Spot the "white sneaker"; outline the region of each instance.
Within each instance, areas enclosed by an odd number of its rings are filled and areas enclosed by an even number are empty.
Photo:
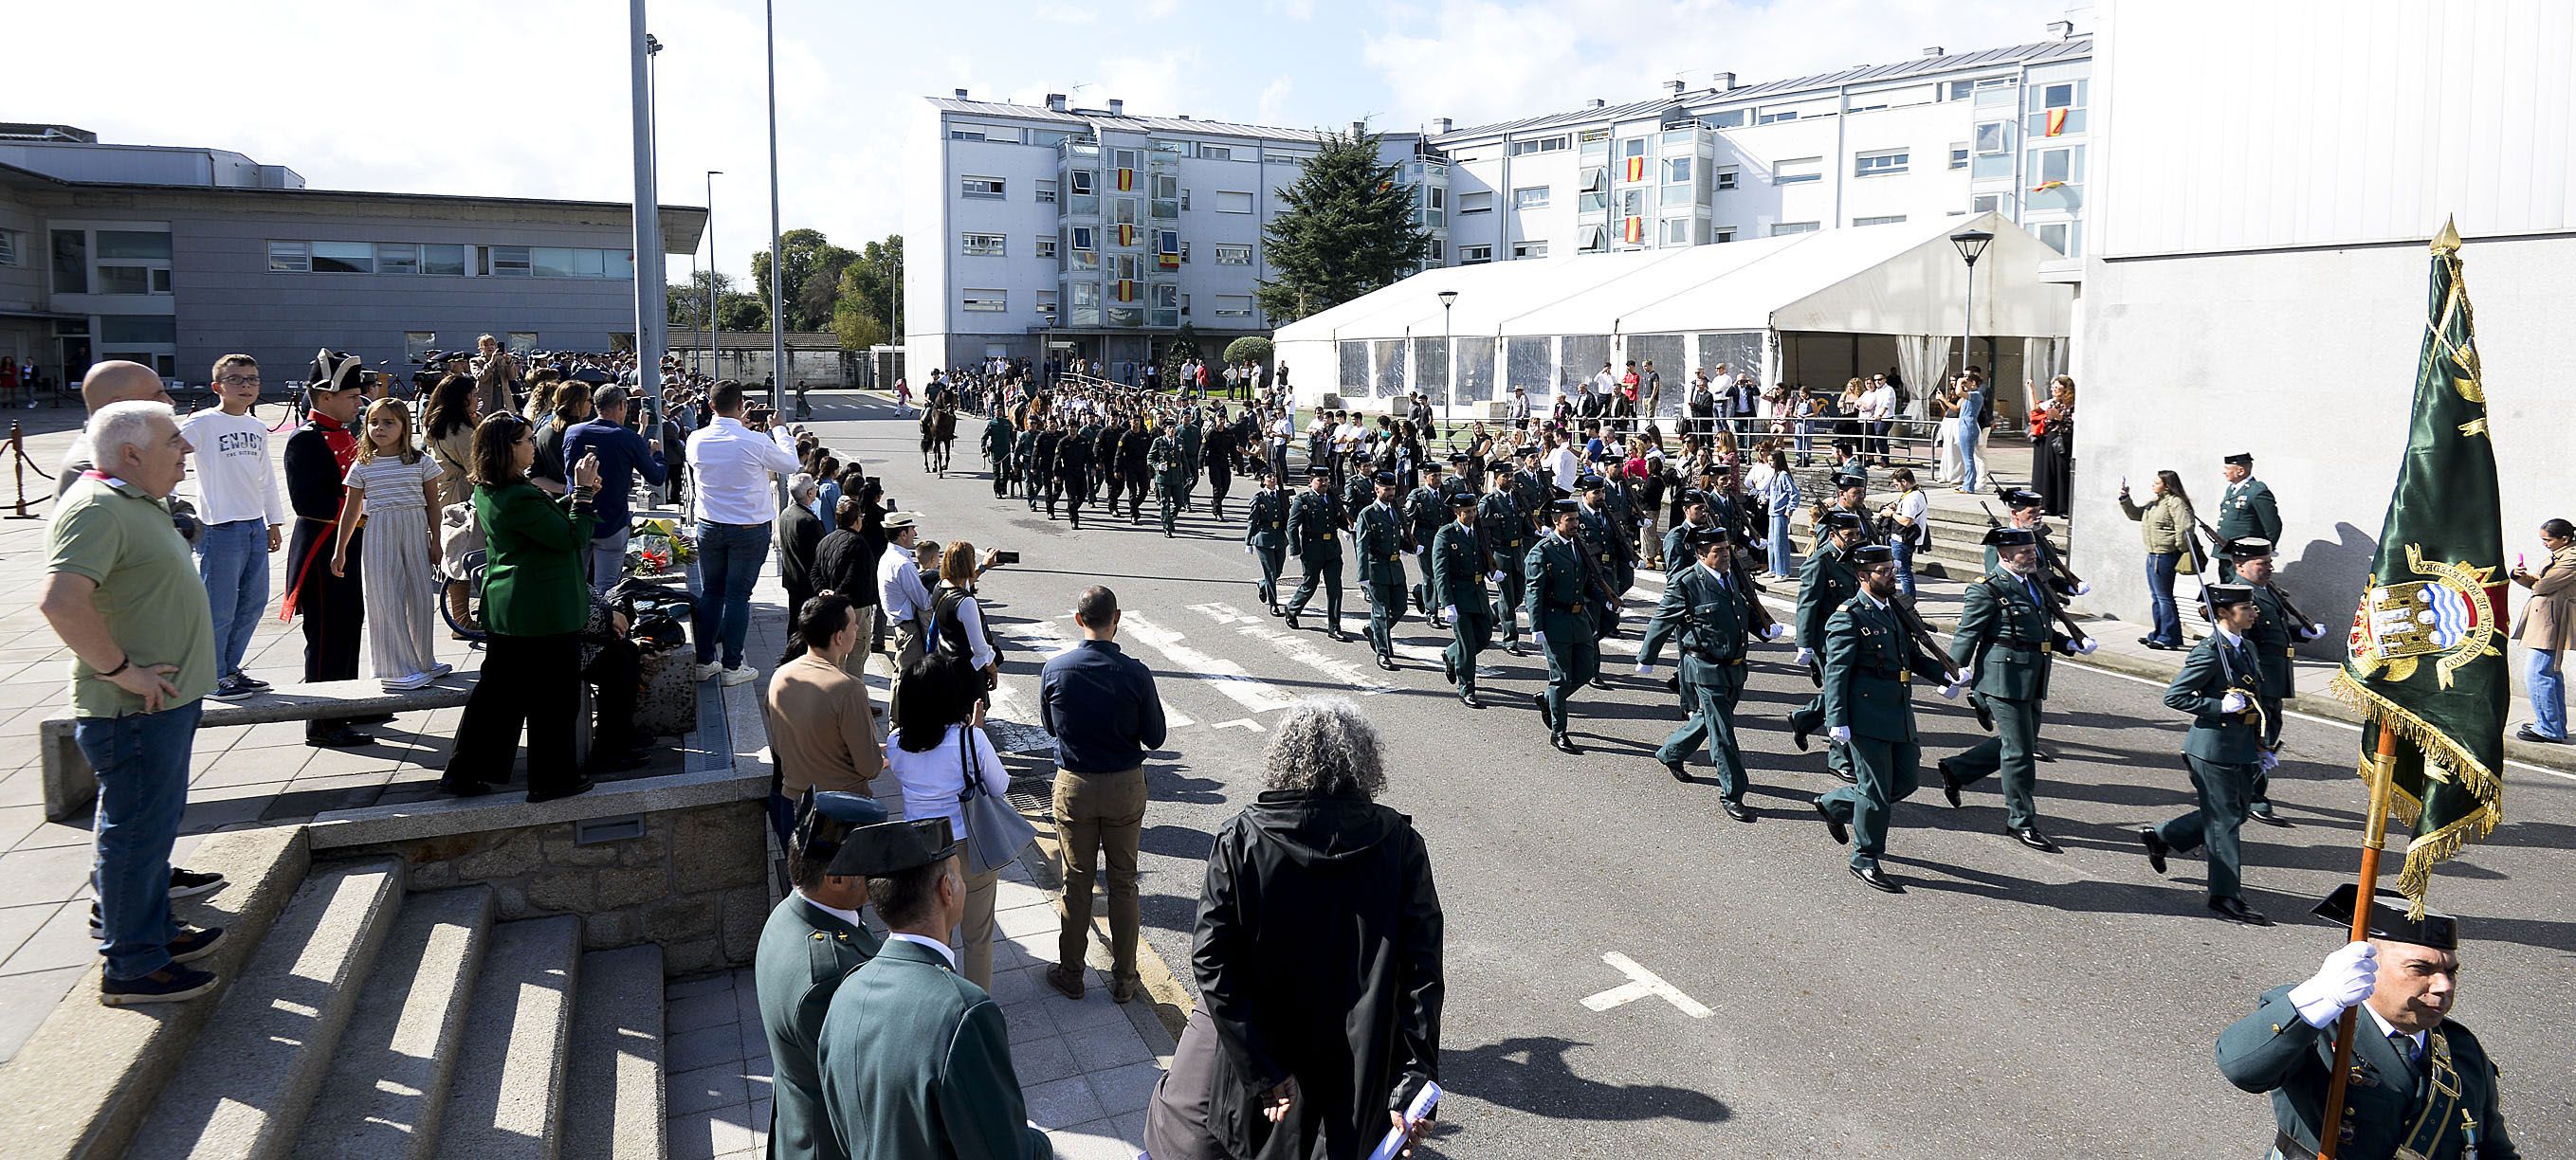
[[[432,681],[450,674],[454,671],[453,666],[444,662],[434,663],[426,673],[427,678]]]
[[[403,676],[380,680],[381,687],[389,691],[402,691],[413,690],[423,687],[435,678],[427,672],[417,672]]]
[[[725,671],[720,662],[710,661],[697,666],[695,679],[701,682],[716,678],[721,673]]]
[[[748,683],[756,679],[758,673],[745,665],[722,670],[720,681],[722,686],[734,686]]]

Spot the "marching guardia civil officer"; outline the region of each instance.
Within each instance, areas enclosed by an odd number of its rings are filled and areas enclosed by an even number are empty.
[[[1945,697],[1955,696],[1964,683],[1941,657],[1924,650],[1893,603],[1896,593],[1894,554],[1888,546],[1862,545],[1851,553],[1863,587],[1827,623],[1822,660],[1824,720],[1830,736],[1851,754],[1855,783],[1829,791],[1812,802],[1836,843],[1850,845],[1849,868],[1854,876],[1873,889],[1895,894],[1904,890],[1880,868],[1892,806],[1917,789],[1920,749],[1911,694],[1912,675],[1946,682],[1940,690]]]
[[[2213,634],[2196,644],[2164,696],[2168,707],[2194,716],[2183,747],[2198,807],[2138,836],[2154,871],[2163,874],[2169,853],[2207,848],[2208,908],[2229,921],[2267,927],[2270,920],[2246,905],[2241,896],[2241,857],[2238,834],[2263,751],[2258,663],[2245,636],[2257,614],[2250,588],[2240,584],[2211,584],[2203,590],[2213,618]]]
[[[1662,559],[1666,561],[1668,573],[1686,572],[1696,559],[1686,540],[1695,530],[1719,526],[1711,508],[1709,495],[1704,491],[1694,488],[1682,492],[1680,498],[1684,518],[1665,532],[1662,542]]]
[[[1567,732],[1567,705],[1573,691],[1598,677],[1599,664],[1596,605],[1604,588],[1590,554],[1576,541],[1581,505],[1572,500],[1559,500],[1550,505],[1551,525],[1526,554],[1524,565],[1527,581],[1524,611],[1532,622],[1535,641],[1549,664],[1547,690],[1532,697],[1550,731],[1552,746],[1569,754],[1578,752]]]
[[[1475,693],[1475,668],[1478,655],[1491,644],[1493,625],[1491,596],[1487,583],[1490,560],[1477,526],[1477,497],[1467,490],[1447,493],[1454,519],[1438,528],[1432,539],[1430,596],[1451,630],[1452,640],[1443,653],[1444,671],[1468,708],[1480,708]]]
[[[1805,705],[1787,715],[1794,742],[1802,752],[1808,748],[1808,737],[1824,727],[1825,698],[1821,690],[1820,660],[1830,619],[1861,589],[1849,555],[1863,545],[1865,522],[1857,512],[1829,509],[1822,514],[1817,548],[1803,564],[1795,624],[1798,663],[1818,676],[1820,692]],[[1827,768],[1847,783],[1852,780],[1850,755],[1840,743],[1829,743]]]
[[[1359,511],[1354,521],[1354,538],[1358,561],[1358,577],[1369,605],[1368,637],[1380,669],[1395,670],[1391,637],[1406,608],[1407,594],[1402,558],[1405,532],[1395,505],[1399,478],[1392,472],[1381,472],[1373,476],[1376,500]]]
[[[1990,529],[1985,541],[1999,556],[1999,567],[1965,589],[1961,614],[1951,640],[1950,657],[1972,680],[1971,694],[1991,713],[1995,735],[1957,756],[1937,762],[1946,800],[1956,808],[1962,787],[1999,772],[2008,833],[2027,847],[2054,854],[2059,848],[2039,831],[2034,801],[2036,743],[2055,652],[2090,653],[2094,642],[2071,640],[2056,631],[2039,568],[2037,535],[2026,527]]]
[[[851,830],[887,821],[887,810],[873,799],[856,793],[808,791],[789,846],[787,869],[794,888],[771,912],[760,938],[755,959],[756,995],[774,1069],[774,1098],[769,1135],[772,1156],[785,1160],[848,1160],[825,1116],[817,1052],[818,1039],[831,999],[845,976],[878,953],[882,941],[865,926],[859,913],[868,900],[864,877],[830,874],[829,867]]]
[[[1044,1132],[1028,1124],[1001,1009],[983,989],[958,973],[954,951],[943,940],[964,919],[967,893],[965,871],[947,817],[934,817],[861,827],[848,834],[826,873],[862,878],[890,933],[877,954],[845,978],[830,1000],[819,1037],[819,1065],[828,1123],[842,1154],[856,1158],[900,1157],[912,1160],[1047,1160],[1054,1153]]]
[[[1745,657],[1751,629],[1750,596],[1733,568],[1731,536],[1720,527],[1691,528],[1683,543],[1692,563],[1669,573],[1664,594],[1643,635],[1637,675],[1649,677],[1665,643],[1675,643],[1679,652],[1680,698],[1688,720],[1662,743],[1655,756],[1677,780],[1690,781],[1683,762],[1704,741],[1718,774],[1722,810],[1740,823],[1755,820],[1742,798],[1749,782],[1734,730],[1734,714],[1746,677]]]
[[[1519,642],[1519,610],[1525,594],[1525,554],[1532,538],[1528,515],[1515,494],[1512,473],[1496,470],[1488,474],[1486,494],[1478,501],[1476,520],[1480,541],[1489,553],[1494,570],[1490,577],[1498,586],[1491,612],[1508,654],[1517,657],[1524,654]]]
[[[1280,489],[1280,481],[1274,470],[1265,468],[1261,474],[1260,489],[1251,500],[1244,539],[1249,551],[1257,556],[1261,570],[1257,593],[1271,616],[1283,615],[1278,593],[1278,579],[1283,569],[1288,541],[1288,497]]]
[[[2267,484],[2252,475],[2253,457],[2248,453],[2235,453],[2223,458],[2223,472],[2228,484],[2221,497],[2215,536],[2220,543],[2252,537],[2276,544],[2281,540],[2282,524],[2275,497]],[[2222,556],[2220,561],[2221,579],[2230,582],[2237,581],[2235,562]]]
[[[1592,614],[1594,642],[1612,635],[1616,625],[1618,599],[1627,590],[1621,574],[1620,529],[1609,499],[1614,492],[1602,476],[1588,472],[1577,479],[1577,490],[1580,500],[1575,538],[1585,553],[1597,589],[1586,602]],[[1591,683],[1604,688],[1609,687],[1595,674]]]
[[[1147,454],[1147,466],[1153,471],[1160,522],[1164,534],[1167,538],[1175,536],[1177,517],[1185,500],[1188,477],[1187,465],[1179,443],[1168,430],[1153,440]]]
[[[2266,824],[2285,828],[2291,824],[2276,813],[2268,795],[2268,773],[2275,768],[2281,743],[2284,701],[2295,692],[2295,645],[2322,636],[2323,627],[2293,616],[2286,601],[2272,582],[2275,571],[2272,541],[2256,537],[2246,537],[2227,542],[2220,551],[2234,566],[2237,581],[2251,587],[2258,618],[2246,634],[2255,652],[2259,672],[2258,701],[2264,713],[2262,742],[2263,752],[2248,803],[2248,816]]]
[[[1290,502],[1288,522],[1291,542],[1302,568],[1301,582],[1283,614],[1289,629],[1298,629],[1298,618],[1321,584],[1324,593],[1332,640],[1341,641],[1343,552],[1339,534],[1351,522],[1340,500],[1330,492],[1331,470],[1326,464],[1309,467],[1309,490],[1300,493]]]
[[[1421,581],[1410,590],[1415,607],[1421,609],[1436,628],[1443,625],[1440,602],[1432,598],[1433,561],[1427,552],[1440,529],[1449,519],[1448,497],[1441,483],[1441,469],[1436,460],[1421,464],[1418,473],[1421,483],[1405,496],[1401,510],[1409,553],[1415,555]]]
[[[2471,1031],[2449,1018],[2456,1000],[2460,960],[2455,919],[2434,911],[2412,920],[2404,896],[2384,891],[2372,911],[2367,941],[2349,943],[2328,954],[2313,978],[2265,991],[2253,1011],[2221,1031],[2216,1044],[2217,1063],[2229,1082],[2250,1093],[2270,1093],[2277,1127],[2273,1156],[2312,1160],[2322,1143],[2324,1111],[2340,1015],[2358,1005],[2337,1155],[2352,1160],[2520,1160],[2500,1107],[2498,1069]],[[2313,912],[2348,930],[2358,888],[2347,882]]]
[[[999,407],[990,410],[980,443],[991,467],[994,496],[1000,498],[1005,497],[1012,471],[1012,453],[1014,434],[1008,418]]]

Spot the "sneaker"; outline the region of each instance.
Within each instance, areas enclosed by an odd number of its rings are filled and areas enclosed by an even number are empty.
[[[174,963],[189,963],[213,953],[225,932],[221,927],[201,928],[179,923],[181,932],[164,946]]]
[[[226,884],[225,876],[218,872],[197,872],[173,866],[170,876],[169,897],[173,899],[187,898],[208,893]]]
[[[144,976],[128,980],[105,978],[101,985],[100,1002],[108,1006],[127,1006],[189,1000],[206,994],[217,987],[219,980],[213,973],[174,963]]]
[[[230,679],[237,683],[259,691],[267,691],[272,687],[270,683],[252,676],[244,672],[237,672],[231,675]]]
[[[450,674],[454,671],[453,666],[446,663],[442,662],[433,664],[427,672],[428,679],[435,680]]]
[[[260,690],[243,683],[236,677],[220,678],[212,692],[207,695],[213,700],[228,702],[239,702],[259,696]]]
[[[758,674],[747,665],[740,665],[722,670],[720,681],[722,686],[736,686],[754,681]]]
[[[724,666],[714,660],[698,664],[696,671],[695,680],[701,682],[713,679],[725,671]]]
[[[380,681],[381,687],[388,691],[406,691],[421,688],[435,678],[427,672],[416,672],[398,677],[384,678]]]

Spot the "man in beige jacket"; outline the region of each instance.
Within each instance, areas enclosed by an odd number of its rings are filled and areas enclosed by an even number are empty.
[[[2525,742],[2565,745],[2568,736],[2560,653],[2576,647],[2576,526],[2564,519],[2550,519],[2542,525],[2539,536],[2551,555],[2536,574],[2518,560],[2511,580],[2532,590],[2514,634],[2530,653],[2527,675],[2534,720],[2518,729],[2516,737]]]

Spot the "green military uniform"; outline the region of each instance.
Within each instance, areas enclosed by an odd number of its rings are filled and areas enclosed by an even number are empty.
[[[2276,545],[2280,543],[2282,524],[2274,495],[2264,482],[2249,475],[2245,480],[2228,485],[2219,502],[2219,517],[2214,531],[2219,544],[2248,537],[2259,538]],[[2235,562],[2222,557],[2219,562],[2222,582],[2236,582]]]
[[[1602,512],[1607,526],[1605,532],[1612,557],[1604,571],[1614,602],[1610,608],[1611,620],[1615,622],[1615,598],[1624,596],[1633,587],[1635,570],[1638,558],[1633,511],[1622,486],[1612,481],[1604,490]]]
[[[1309,489],[1298,493],[1289,505],[1288,524],[1291,544],[1302,566],[1301,582],[1283,614],[1293,623],[1321,584],[1323,588],[1332,632],[1338,637],[1341,631],[1343,550],[1338,535],[1349,519],[1337,496]]]
[[[1447,608],[1455,611],[1449,625],[1453,639],[1444,652],[1444,667],[1463,699],[1471,699],[1475,690],[1475,668],[1478,655],[1492,644],[1494,621],[1486,577],[1488,554],[1474,525],[1454,521],[1441,525],[1433,537],[1428,555],[1431,561],[1430,597],[1432,610]],[[1473,509],[1455,508],[1472,516]]]
[[[769,1134],[773,1156],[798,1160],[847,1160],[850,1154],[840,1148],[827,1119],[815,1048],[830,1001],[845,976],[878,953],[881,939],[792,891],[771,913],[758,942],[755,963],[757,997],[774,1071],[774,1100]]]
[[[1154,474],[1161,528],[1167,537],[1175,535],[1178,514],[1186,496],[1188,479],[1187,470],[1178,441],[1167,432],[1153,441],[1147,453],[1147,464]]]
[[[1001,1009],[982,988],[958,974],[935,948],[891,939],[878,954],[847,977],[832,998],[820,1034],[820,1074],[830,1126],[845,1155],[856,1157],[955,1158],[962,1160],[1043,1160],[1054,1155],[1046,1133],[1028,1124]]]
[[[1358,577],[1370,606],[1369,641],[1382,662],[1392,663],[1392,633],[1403,617],[1406,598],[1400,518],[1393,507],[1380,501],[1361,509],[1355,521],[1354,533],[1358,564]]]
[[[1510,490],[1491,491],[1480,498],[1477,513],[1479,539],[1489,553],[1494,570],[1500,573],[1495,601],[1491,607],[1492,620],[1506,646],[1518,655],[1519,609],[1525,593],[1524,557],[1531,538],[1527,516]]]
[[[1358,513],[1376,502],[1374,475],[1366,459],[1354,457],[1350,467],[1350,477],[1344,487],[1342,499],[1344,510],[1355,519]],[[1351,530],[1357,532],[1354,525]]]
[[[2000,568],[1967,587],[1949,651],[1954,665],[1977,676],[1970,692],[1990,711],[1996,734],[1941,764],[1951,792],[1998,772],[2010,831],[2035,831],[2037,818],[2033,801],[2036,746],[2057,640],[2037,577],[2026,578]]]
[[[997,410],[988,418],[982,438],[982,447],[991,466],[994,494],[998,498],[1005,496],[1011,476],[1014,433],[1007,418]]]
[[[1916,645],[1897,609],[1864,593],[1848,600],[1827,623],[1822,657],[1825,728],[1848,727],[1854,784],[1837,788],[1817,799],[1817,809],[1830,820],[1851,827],[1850,865],[1856,873],[1874,872],[1882,855],[1893,804],[1908,797],[1917,788],[1920,747],[1911,695],[1914,674],[1936,681],[1947,679],[1945,666]]]
[[[1523,563],[1528,582],[1524,606],[1549,667],[1547,691],[1538,697],[1538,705],[1554,739],[1567,734],[1567,703],[1573,690],[1598,678],[1599,654],[1595,611],[1601,587],[1592,562],[1581,546],[1550,529],[1528,550]]]
[[[1415,556],[1415,566],[1419,574],[1418,582],[1409,590],[1413,605],[1438,625],[1440,603],[1433,599],[1433,562],[1428,552],[1441,527],[1450,520],[1446,489],[1436,483],[1418,486],[1405,496],[1400,513],[1405,529],[1408,552]]]
[[[2051,572],[2047,562],[2057,554],[2050,538],[2052,530],[2043,522],[2036,522],[2028,528],[2037,538],[2040,554],[2040,564],[2033,574],[2044,579]],[[1985,574],[1991,575],[2001,570],[1999,550],[1989,543],[1984,549]]]
[[[2281,742],[2284,702],[2295,692],[2295,642],[2309,637],[2306,624],[2291,617],[2279,593],[2269,583],[2251,586],[2259,617],[2245,635],[2256,656],[2258,675],[2257,696],[2263,710],[2262,745],[2266,752],[2277,753]],[[2268,797],[2268,773],[2258,766],[2248,802],[2249,813],[2269,813],[2272,807]]]
[[[1802,566],[1799,596],[1795,617],[1795,639],[1798,648],[1822,659],[1828,623],[1838,610],[1860,591],[1860,583],[1844,552],[1835,550],[1823,540]],[[1789,714],[1789,722],[1796,733],[1809,736],[1824,729],[1825,698],[1821,688],[1814,698]],[[1845,746],[1828,742],[1827,768],[1847,781],[1851,779],[1851,758]]]
[[[2152,856],[2161,859],[2162,849],[2187,852],[2207,846],[2208,892],[2213,904],[2223,899],[2241,899],[2241,859],[2238,836],[2261,755],[2261,710],[2259,702],[2233,714],[2222,710],[2226,693],[2241,690],[2250,700],[2259,694],[2258,664],[2247,641],[2229,642],[2224,632],[2215,632],[2195,645],[2164,697],[2167,706],[2194,716],[2183,749],[2197,799],[2197,808],[2144,833]]]
[[[1037,459],[1038,437],[1035,421],[1033,420],[1019,432],[1013,450],[1012,461],[1030,511],[1036,510],[1044,482],[1040,479]]]
[[[1607,492],[1601,508],[1586,506],[1578,512],[1577,537],[1586,556],[1594,590],[1587,595],[1586,604],[1591,614],[1592,632],[1596,642],[1614,633],[1618,613],[1617,598],[1627,590],[1620,580],[1621,557],[1616,523],[1607,508]]]
[[[1290,504],[1287,495],[1275,487],[1258,491],[1251,501],[1244,541],[1259,561],[1262,577],[1256,589],[1266,608],[1274,615],[1279,615],[1278,580],[1283,568],[1289,540],[1287,529]]]
[[[1670,569],[1663,597],[1645,630],[1640,652],[1641,664],[1655,664],[1666,641],[1678,644],[1681,705],[1688,718],[1656,751],[1657,761],[1677,765],[1705,740],[1711,764],[1717,769],[1722,799],[1739,804],[1750,782],[1735,735],[1734,714],[1747,677],[1745,661],[1750,623],[1749,596],[1735,576],[1713,572],[1693,559],[1689,566]],[[1667,554],[1667,564],[1692,558]]]

